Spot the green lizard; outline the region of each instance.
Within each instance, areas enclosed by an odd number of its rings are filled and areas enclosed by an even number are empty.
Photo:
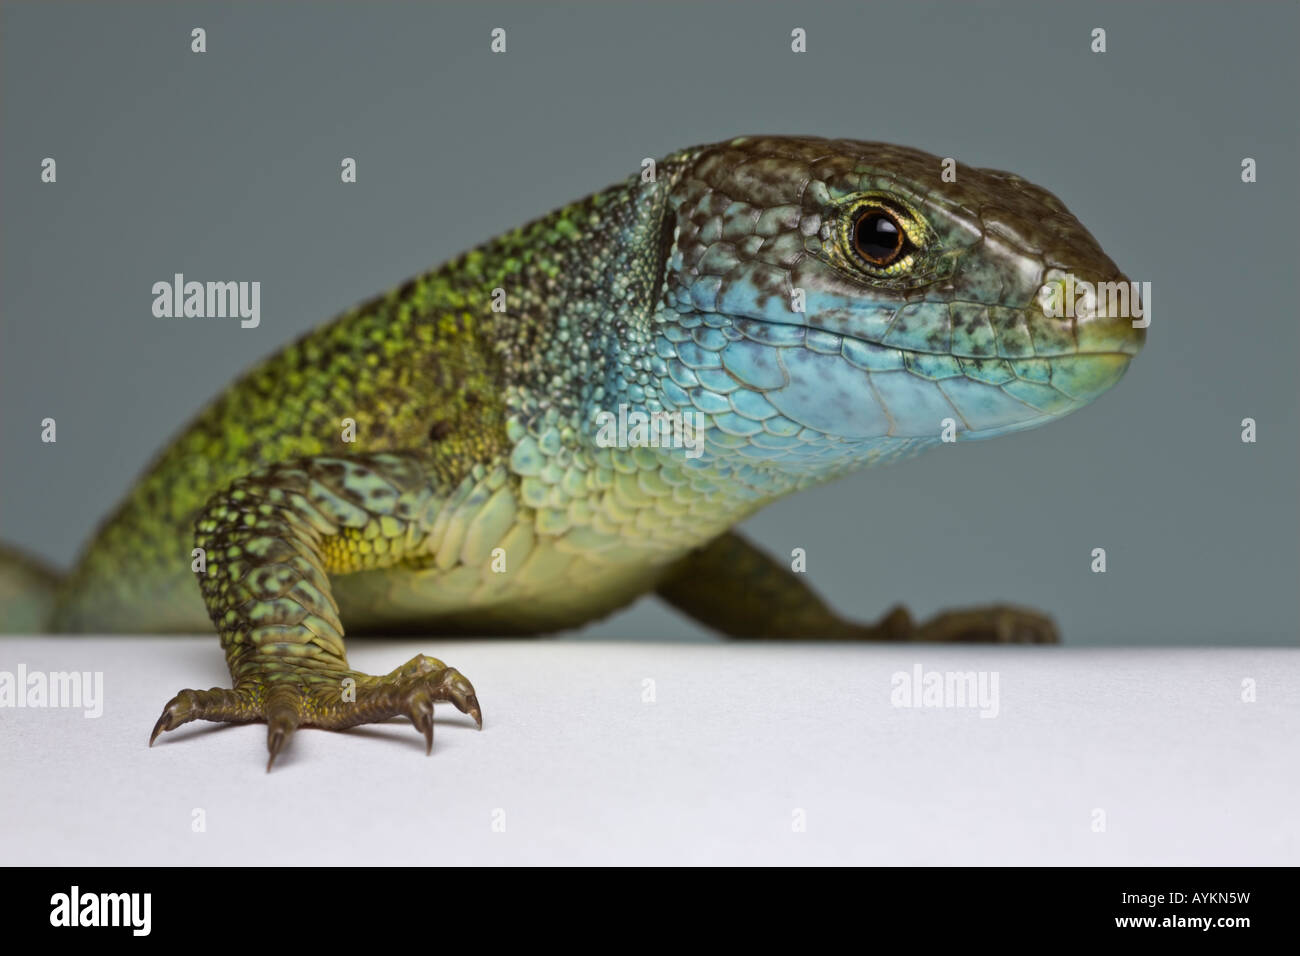
[[[457,670],[422,654],[384,677],[349,669],[343,633],[532,634],[578,627],[651,592],[725,635],[771,638],[1055,641],[1050,618],[1009,606],[950,612],[918,626],[901,607],[874,624],[842,620],[789,571],[728,529],[781,495],[938,445],[945,437],[979,438],[1037,426],[1085,405],[1118,381],[1145,338],[1127,317],[1095,309],[1057,318],[1046,294],[1067,280],[1126,281],[1088,233],[1052,194],[1008,173],[950,164],[912,148],[853,141],[756,136],[675,152],[640,174],[486,243],[309,333],[235,382],[165,448],[63,579],[7,556],[8,577],[45,599],[55,631],[198,631],[216,625],[232,678],[232,689],[183,690],[166,705],[150,739],[192,720],[268,723],[269,767],[299,725],[336,729],[406,715],[432,746],[432,705],[448,700],[483,726],[474,687]],[[341,441],[346,418],[355,420],[355,442]]]

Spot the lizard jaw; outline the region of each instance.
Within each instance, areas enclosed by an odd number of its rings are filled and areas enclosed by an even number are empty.
[[[1083,407],[1119,381],[1137,349],[1118,341],[1115,348],[1018,357],[954,355],[889,346],[805,325],[739,318],[680,342],[665,334],[658,353],[667,359],[668,374],[662,385],[667,405],[706,413],[721,430],[741,436],[750,428],[793,433],[813,431],[838,440],[887,442],[896,439],[938,439],[949,421],[959,438],[983,438],[1038,426]]]

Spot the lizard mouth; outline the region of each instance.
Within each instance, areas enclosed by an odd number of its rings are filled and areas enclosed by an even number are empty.
[[[679,339],[672,346],[684,368],[676,373],[677,396],[705,410],[723,409],[714,419],[724,431],[733,426],[739,434],[753,427],[759,415],[774,413],[804,428],[846,440],[932,438],[951,420],[965,437],[990,437],[1040,425],[1083,407],[1119,381],[1140,345],[1119,340],[1111,346],[1022,356],[959,354],[886,345],[807,324],[734,317],[722,329],[702,321],[669,337]],[[705,392],[705,409],[696,399]]]
[[[924,348],[894,343],[887,343],[846,332],[808,323],[786,323],[767,318],[733,317],[730,324],[747,338],[767,344],[798,344],[799,333],[803,335],[805,346],[820,351],[832,350],[838,338],[842,349],[847,342],[850,351],[860,351],[864,356],[870,352],[923,356],[936,355],[971,361],[1023,361],[1033,359],[1050,360],[1098,355],[1123,355],[1132,358],[1140,352],[1144,344],[1145,335],[1120,335],[1102,346],[1053,351],[1042,351],[1035,349],[1017,354],[998,349],[997,344],[992,349]],[[782,330],[800,330],[798,334]]]

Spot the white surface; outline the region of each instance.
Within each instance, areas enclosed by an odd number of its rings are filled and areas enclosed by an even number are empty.
[[[216,640],[203,638],[56,638],[0,639],[0,670],[104,671],[106,704],[99,720],[73,710],[0,709],[0,862],[7,864],[424,864],[444,867],[478,863],[1289,864],[1300,862],[1296,799],[1300,786],[1300,651],[1272,649],[1168,650],[985,649],[725,643],[713,645],[539,641],[348,641],[353,667],[384,673],[422,650],[456,665],[475,683],[486,715],[484,733],[449,706],[439,708],[433,756],[406,720],[339,733],[301,729],[268,776],[263,725],[190,724],[146,747],[148,733],[165,702],[181,687],[225,686],[227,677]],[[924,669],[998,673],[1000,714],[988,720],[973,709],[904,709],[891,706],[891,674]],[[1258,702],[1241,702],[1245,678],[1256,681]],[[806,811],[807,832],[792,831],[795,808]],[[193,809],[206,814],[206,832],[192,832]],[[641,700],[646,678],[654,679],[656,703]],[[505,833],[491,829],[497,808],[505,810]],[[1097,808],[1105,811],[1106,832],[1092,832]]]

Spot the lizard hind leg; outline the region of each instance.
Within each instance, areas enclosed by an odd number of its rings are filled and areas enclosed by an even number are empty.
[[[904,607],[898,605],[875,623],[846,620],[835,613],[794,573],[752,545],[736,532],[729,532],[681,559],[658,586],[659,595],[689,615],[729,636],[741,638],[937,642],[1058,644],[1058,629],[1048,616],[1029,609],[1006,604],[947,611],[917,625]]]
[[[232,689],[182,690],[164,708],[149,739],[194,720],[268,723],[268,771],[299,725],[337,730],[405,715],[425,737],[427,753],[432,747],[434,703],[450,702],[482,726],[481,710],[472,684],[455,669],[422,654],[386,675],[374,676],[352,670],[347,664],[342,627],[327,575],[392,566],[425,548],[443,494],[418,454],[382,454],[349,458],[312,458],[276,466],[245,477],[212,499],[196,523],[196,543],[208,556],[206,573],[200,580],[203,597],[220,635],[233,683]]]

